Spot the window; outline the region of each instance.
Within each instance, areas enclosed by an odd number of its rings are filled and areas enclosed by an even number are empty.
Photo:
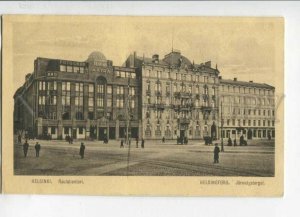
[[[60,65],[60,71],[65,72],[66,72],[66,65]]]
[[[79,127],[79,134],[81,134],[82,136],[83,132],[83,127]]]
[[[112,94],[112,86],[111,85],[107,85],[107,94]]]
[[[251,126],[251,120],[248,120],[248,126]]]
[[[117,86],[117,94],[124,94],[124,87],[122,86]]]
[[[229,127],[230,123],[230,119],[227,119],[227,124]]]
[[[88,105],[89,107],[93,107],[94,105],[94,98],[91,98],[91,96],[88,100]]]
[[[56,134],[56,128],[55,127],[51,127],[51,132],[52,136],[54,134]]]

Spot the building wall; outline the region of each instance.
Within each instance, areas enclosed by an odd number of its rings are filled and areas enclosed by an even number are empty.
[[[220,99],[222,103],[223,119],[223,134],[225,138],[239,138],[243,134],[246,139],[267,138],[269,133],[273,137],[275,137],[275,88],[258,84],[257,86],[251,82],[248,84],[240,84],[237,80],[236,83],[223,81],[221,79],[220,86]],[[221,116],[219,116],[220,120]]]
[[[216,74],[195,72],[182,69],[169,69],[168,67],[144,64],[142,68],[142,95],[142,106],[143,138],[160,139],[164,137],[167,139],[176,139],[180,134],[180,130],[183,126],[178,123],[184,112],[188,114],[186,117],[189,124],[186,127],[185,135],[190,139],[201,139],[205,136],[211,136],[211,128],[213,124],[218,128],[218,77]],[[177,98],[178,94],[183,94],[183,90],[177,90],[184,83],[186,86],[186,97],[182,98],[182,97]],[[208,101],[205,106],[203,102],[204,90],[204,86],[207,86],[208,90]],[[181,101],[182,99],[187,100],[191,107],[189,108],[184,108]],[[204,114],[203,107],[210,107],[206,121],[204,118]],[[177,114],[175,107],[180,105],[182,109]],[[161,88],[159,91],[156,83],[161,83]],[[162,98],[161,102],[157,101],[157,96],[161,96]],[[213,88],[215,88],[214,103],[213,102]],[[161,133],[157,133],[158,129],[160,129]],[[182,79],[181,75],[187,77]],[[204,77],[209,79],[204,81]],[[216,132],[216,137],[218,137],[218,132]],[[148,86],[151,88],[149,92]],[[199,100],[198,104],[195,100]],[[177,88],[174,87],[176,83]]]

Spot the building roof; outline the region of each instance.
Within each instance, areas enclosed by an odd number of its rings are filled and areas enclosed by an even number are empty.
[[[98,51],[95,51],[91,53],[88,57],[87,62],[94,61],[92,62],[97,61],[105,61],[107,60],[104,54]]]
[[[220,79],[220,84],[221,84],[238,85],[252,87],[262,88],[275,89],[273,86],[263,83],[256,83],[252,82],[240,81],[228,79]]]

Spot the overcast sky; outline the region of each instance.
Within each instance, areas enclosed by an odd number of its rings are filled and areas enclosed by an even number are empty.
[[[253,81],[274,85],[275,64],[276,54],[283,51],[278,50],[278,26],[278,19],[210,18],[164,17],[166,18],[124,17],[50,17],[39,17],[21,20],[13,25],[13,54],[14,86],[15,90],[24,83],[25,75],[33,71],[34,58],[42,57],[82,61],[86,60],[91,51],[100,51],[116,65],[122,65],[128,55],[134,51],[139,55],[151,56],[158,53],[161,58],[171,51],[173,34],[173,48],[181,50],[182,54],[195,63],[199,63],[211,60],[214,68],[216,63],[223,78],[231,78],[236,77],[240,80]]]

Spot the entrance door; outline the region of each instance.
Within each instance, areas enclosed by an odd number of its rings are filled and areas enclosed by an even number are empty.
[[[115,127],[110,127],[109,130],[109,139],[115,139]]]
[[[104,141],[104,140],[106,136],[106,128],[100,127],[99,126],[98,133],[98,140]]]
[[[77,137],[77,129],[73,129],[72,135],[73,139],[76,139]]]
[[[215,140],[216,138],[216,126],[214,122],[213,125],[211,127],[211,136],[212,140]]]
[[[180,130],[180,139],[182,140],[185,136],[185,130]]]
[[[248,131],[247,137],[250,141],[252,138],[252,130],[250,128]]]

